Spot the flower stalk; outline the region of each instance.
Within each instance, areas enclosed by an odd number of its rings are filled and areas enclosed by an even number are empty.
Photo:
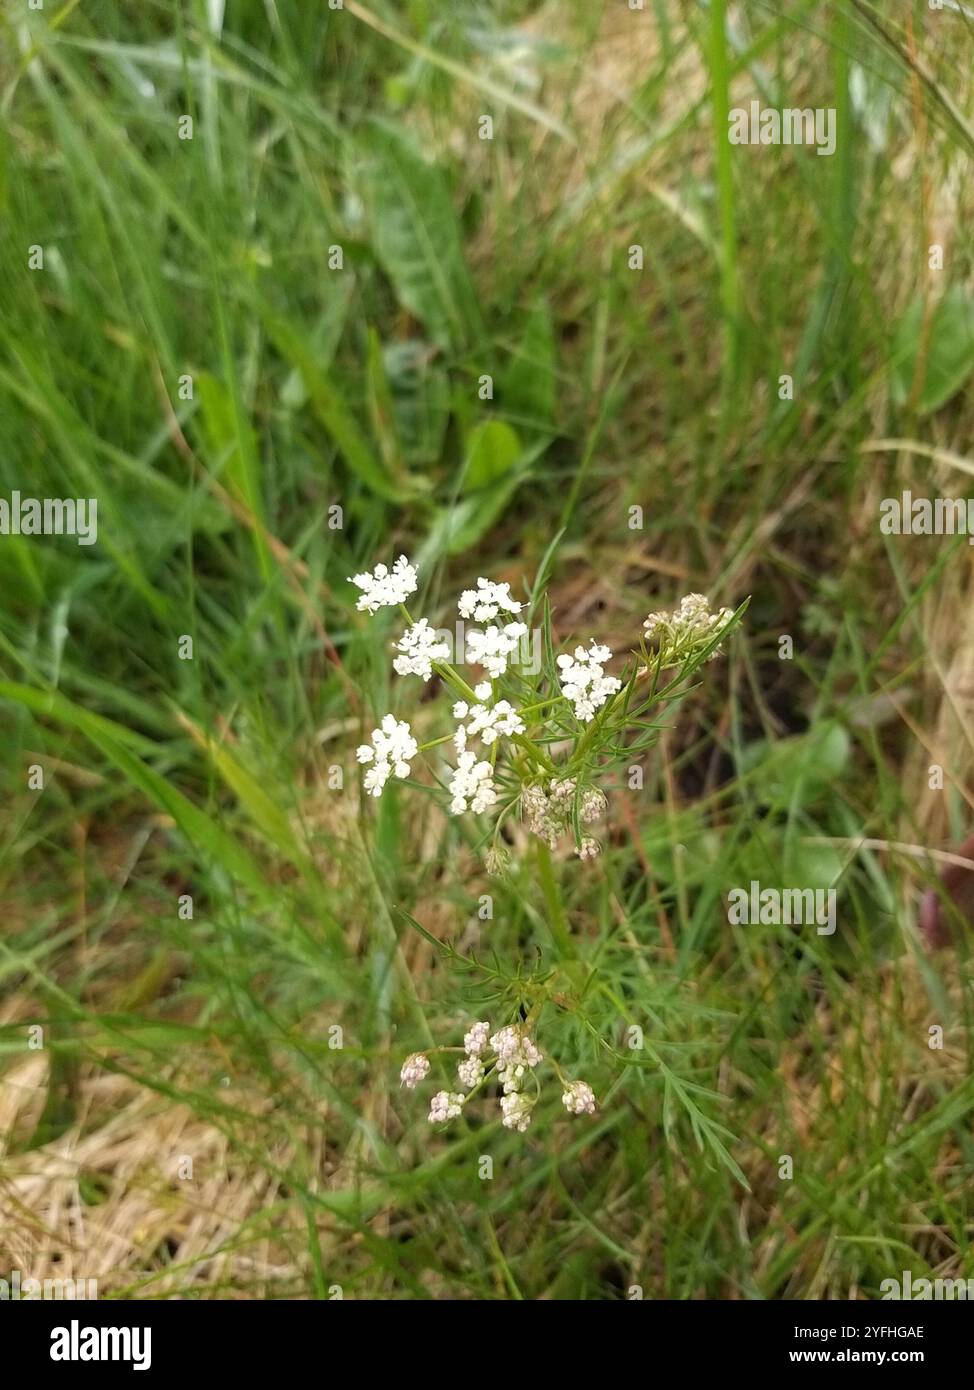
[[[568,842],[583,863],[596,859],[603,849],[592,828],[605,817],[609,803],[600,782],[615,762],[633,764],[659,737],[660,725],[649,722],[649,711],[680,700],[694,671],[715,656],[737,615],[724,608],[714,612],[702,594],[687,595],[675,611],[649,614],[639,652],[618,676],[607,672],[614,653],[594,639],[555,655],[547,603],[543,605],[545,668],[530,676],[519,672],[518,652],[528,629],[517,617],[525,605],[511,596],[510,586],[479,578],[476,588],[459,595],[459,617],[485,626],[465,631],[464,652],[454,654],[426,617],[415,620],[405,603],[418,584],[416,569],[401,555],[390,571],[384,564],[351,579],[360,590],[358,609],[372,613],[383,607],[398,607],[407,627],[394,644],[394,672],[428,681],[435,675],[452,694],[454,729],[418,744],[408,722],[387,713],[356,756],[367,768],[362,785],[373,796],[380,796],[390,777],[409,777],[414,758],[454,749],[447,769],[450,814],[494,817],[485,863],[490,874],[504,874],[511,846],[520,849],[525,830],[534,841],[533,862],[557,966],[540,981],[515,977],[521,998],[532,1001],[529,1013],[491,1035],[488,1022],[476,1022],[466,1035],[454,1089],[435,1093],[428,1117],[436,1125],[457,1117],[473,1097],[499,1084],[502,1121],[506,1128],[525,1132],[542,1094],[536,1071],[543,1058],[531,1035],[559,975],[577,983],[580,953],[560,889],[554,854]],[[564,1109],[572,1116],[595,1114],[595,1095],[586,1081],[567,1079],[555,1063]],[[429,1055],[461,1050],[436,1046],[405,1059],[401,1084],[412,1090],[429,1075]],[[485,676],[463,676],[455,663],[483,668]],[[660,689],[660,673],[673,670],[673,678]],[[519,813],[524,830],[519,835],[514,816]]]

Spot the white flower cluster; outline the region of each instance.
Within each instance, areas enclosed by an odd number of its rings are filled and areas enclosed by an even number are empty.
[[[469,723],[457,731],[456,739],[458,748],[465,747],[467,738],[480,736],[485,745],[493,744],[500,735],[512,735],[524,732],[524,722],[508,700],[501,700],[492,705],[480,703],[469,706],[465,701],[458,701],[453,708],[454,717],[461,720],[469,717]],[[475,694],[484,699],[490,698],[490,683],[483,683],[475,688]]]
[[[398,675],[417,674],[425,681],[429,680],[432,674],[432,662],[448,660],[451,648],[448,643],[438,638],[435,630],[431,629],[427,619],[423,618],[408,628],[395,646],[400,655],[393,660],[393,667]]]
[[[430,1061],[423,1053],[416,1053],[409,1056],[403,1064],[400,1074],[401,1084],[408,1089],[413,1089],[425,1079],[430,1070]]]
[[[490,1024],[486,1021],[480,1021],[472,1025],[464,1037],[464,1049],[467,1055],[473,1057],[480,1057],[487,1047],[490,1033]]]
[[[372,731],[371,744],[360,745],[356,751],[357,761],[364,764],[372,764],[364,779],[365,789],[373,796],[378,797],[392,772],[399,778],[407,777],[410,771],[409,761],[416,756],[418,745],[412,736],[409,723],[397,721],[390,713],[382,719],[381,726]]]
[[[383,564],[378,564],[372,572],[365,572],[349,577],[349,582],[353,583],[363,591],[357,602],[357,608],[374,614],[380,607],[401,605],[417,589],[417,571],[403,554],[395,563],[391,571]]]
[[[474,752],[465,750],[458,754],[458,764],[448,784],[451,797],[450,810],[452,814],[462,814],[469,809],[476,813],[484,812],[497,801],[497,791],[493,781],[493,769],[487,761],[478,761]]]
[[[460,1116],[465,1097],[460,1093],[451,1093],[444,1090],[435,1094],[432,1099],[428,1119],[429,1123],[439,1123]]]
[[[484,859],[485,870],[488,875],[494,877],[501,875],[506,869],[509,863],[510,857],[508,850],[501,844],[496,842],[487,849]]]
[[[492,1035],[488,1021],[477,1021],[470,1026],[463,1039],[464,1058],[457,1066],[458,1080],[466,1092],[439,1091],[432,1098],[428,1119],[430,1123],[440,1123],[460,1115],[470,1093],[481,1084],[490,1069],[501,1086],[500,1106],[503,1126],[521,1133],[529,1127],[540,1092],[536,1082],[532,1093],[524,1090],[524,1080],[543,1062],[543,1054],[521,1025],[506,1025]],[[582,1080],[566,1084],[561,1100],[569,1114],[595,1114],[596,1103],[592,1088]],[[429,1074],[430,1064],[425,1054],[417,1053],[407,1058],[401,1069],[401,1083],[411,1090]]]
[[[505,1127],[523,1133],[528,1127],[531,1121],[536,1098],[523,1092],[504,1093],[500,1101],[503,1117],[502,1123]]]
[[[458,1079],[469,1090],[476,1086],[484,1076],[485,1064],[481,1057],[473,1056],[466,1058],[458,1064],[457,1071]]]
[[[402,605],[408,625],[394,645],[393,668],[398,675],[417,675],[426,683],[436,672],[453,693],[455,765],[446,770],[451,814],[495,812],[495,841],[487,853],[491,873],[502,870],[505,858],[501,832],[506,818],[519,799],[528,828],[553,848],[567,831],[572,835],[575,851],[582,860],[591,860],[602,851],[598,839],[579,830],[603,816],[606,798],[594,786],[584,786],[579,797],[573,776],[559,775],[550,751],[565,732],[565,711],[570,708],[579,726],[589,725],[623,688],[624,680],[606,673],[612,650],[593,639],[556,658],[557,682],[550,668],[539,683],[519,678],[515,688],[532,692],[516,707],[507,688],[495,686],[507,672],[528,629],[518,618],[525,605],[511,596],[510,585],[481,577],[460,595],[457,606],[459,617],[485,625],[465,633],[464,660],[484,668],[490,678],[467,682],[451,665],[450,642],[424,618],[413,620],[403,602],[417,587],[417,568],[401,555],[391,569],[382,564],[351,579],[361,592],[356,605],[373,613],[380,607]],[[652,613],[644,623],[645,638],[657,644],[660,663],[671,665],[702,654],[734,617],[728,608],[713,612],[703,594],[686,595],[674,613]],[[389,714],[357,752],[358,761],[371,765],[363,780],[366,792],[378,797],[391,776],[406,777],[419,748],[408,724]],[[615,718],[606,722],[605,738],[599,725],[586,732],[578,730],[564,771],[598,767],[610,744],[617,753],[621,731]],[[502,756],[499,745],[504,738],[516,741],[510,756]],[[423,749],[447,743],[448,736],[431,740]],[[632,713],[634,723],[645,712],[645,707]],[[635,671],[626,691],[635,690]],[[483,754],[471,747],[479,738]]]
[[[681,601],[678,609],[671,613],[662,611],[650,614],[643,624],[646,641],[655,643],[661,655],[662,665],[671,664],[683,659],[708,646],[733,617],[733,611],[725,607],[711,613],[709,600],[702,594],[694,593],[685,596]],[[712,660],[719,655],[719,647],[715,647],[707,659]]]
[[[497,1076],[502,1085],[504,1096],[501,1102],[505,1125],[523,1131],[530,1122],[530,1112],[533,1101],[529,1107],[505,1104],[511,1096],[521,1092],[524,1076],[528,1070],[533,1070],[542,1060],[542,1054],[531,1039],[515,1026],[507,1026],[491,1037],[490,1044],[496,1055]]]
[[[590,722],[609,697],[621,688],[621,681],[614,677],[607,677],[604,673],[604,664],[613,657],[609,648],[592,640],[589,650],[578,645],[572,655],[557,656],[562,692],[573,705],[576,717],[582,722]]]
[[[594,1114],[596,1109],[595,1097],[591,1087],[586,1082],[577,1080],[569,1084],[562,1096],[562,1102],[568,1111],[573,1115]]]
[[[494,618],[502,609],[510,613],[518,613],[524,606],[510,597],[510,587],[508,583],[499,584],[479,577],[476,590],[467,590],[462,593],[458,602],[458,613],[463,618],[484,622]]]
[[[468,738],[479,737],[486,747],[496,743],[500,737],[524,733],[525,723],[508,699],[491,703],[492,682],[483,680],[473,688],[477,703],[457,702],[453,709],[457,720],[470,720],[457,729],[453,738],[459,760],[449,782],[451,813],[485,812],[498,801],[492,762],[479,760],[467,747]],[[367,792],[378,797],[393,771],[398,778],[409,775],[409,762],[419,749],[407,723],[399,723],[391,714],[384,717],[378,730],[373,731],[372,745],[362,744],[357,751],[358,762],[372,764],[363,781]],[[411,623],[394,646],[393,669],[401,676],[416,674],[425,682],[431,678],[435,663],[449,661],[450,648],[425,617]],[[350,579],[362,591],[356,606],[373,614],[379,607],[401,605],[417,586],[416,568],[402,555],[390,571],[383,563]],[[495,624],[467,634],[467,656],[472,662],[485,666],[492,679],[502,676],[527,629],[523,623],[509,622],[502,629]],[[457,607],[461,617],[487,621],[502,613],[517,614],[524,605],[510,597],[510,585],[479,578],[476,589],[463,591]]]
[[[528,629],[523,622],[507,623],[502,629],[492,623],[484,632],[473,630],[465,634],[465,653],[468,661],[485,667],[492,679],[496,679],[503,675],[518,647],[521,638],[527,634]]]
[[[534,784],[525,788],[522,794],[522,810],[530,830],[554,849],[563,835],[572,831],[572,812],[576,797],[576,780],[572,778],[551,779],[547,792],[541,784]],[[590,825],[602,818],[607,808],[607,801],[603,791],[593,786],[585,786],[578,794],[578,819],[584,825]],[[596,857],[601,851],[600,843],[592,837],[583,837],[575,850],[581,859],[586,860]]]

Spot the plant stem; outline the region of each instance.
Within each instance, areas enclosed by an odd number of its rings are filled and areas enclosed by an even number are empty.
[[[573,959],[576,954],[575,945],[571,937],[568,923],[555,876],[549,845],[539,837],[537,841],[537,854],[539,878],[547,910],[550,930],[555,944],[562,959]]]
[[[711,32],[709,54],[714,130],[717,195],[720,232],[720,279],[723,316],[723,406],[726,411],[737,378],[741,327],[741,300],[737,261],[737,237],[730,143],[728,137],[729,87],[729,65],[726,30],[726,0],[712,0],[710,7]]]

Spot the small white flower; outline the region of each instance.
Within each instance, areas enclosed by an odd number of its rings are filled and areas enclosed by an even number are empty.
[[[473,1024],[464,1037],[464,1048],[467,1055],[471,1057],[479,1057],[487,1046],[490,1030],[490,1024],[486,1021],[481,1021]]]
[[[393,666],[398,675],[417,674],[426,682],[432,676],[432,663],[449,659],[450,648],[448,643],[438,638],[436,632],[429,627],[428,619],[423,618],[408,628],[394,648],[402,654],[394,658]]]
[[[432,1099],[428,1119],[431,1124],[439,1123],[460,1116],[465,1097],[458,1093],[450,1093],[444,1090],[435,1094]]]
[[[471,737],[480,735],[485,745],[490,745],[501,735],[510,735],[522,733],[525,727],[523,721],[508,701],[502,700],[490,707],[479,703],[470,709],[470,721],[466,727],[467,735]]]
[[[416,1053],[409,1056],[403,1064],[400,1075],[402,1084],[408,1089],[413,1089],[430,1073],[430,1061],[423,1053]]]
[[[506,1066],[498,1068],[497,1076],[502,1085],[504,1095],[517,1093],[521,1090],[523,1078],[527,1069],[523,1063],[512,1063]]]
[[[609,696],[621,689],[621,680],[605,676],[603,666],[613,656],[609,649],[592,641],[588,650],[578,645],[572,655],[560,655],[557,659],[563,693],[573,705],[576,717],[582,722],[590,722],[599,708],[604,705]]]
[[[478,700],[483,702],[489,699],[492,693],[492,684],[488,681],[477,683],[474,689],[474,693]]]
[[[703,595],[694,593],[684,596],[677,610],[671,613],[663,611],[650,614],[644,622],[644,632],[647,642],[652,641],[658,647],[662,664],[673,663],[693,654],[694,650],[708,646],[733,617],[733,611],[725,607],[711,613],[709,600]],[[713,661],[719,654],[719,647],[715,647],[707,659]]]
[[[594,1114],[596,1109],[595,1097],[591,1087],[586,1082],[577,1080],[570,1083],[562,1096],[562,1102],[568,1111],[573,1115]]]
[[[510,597],[510,587],[508,583],[498,584],[483,578],[478,578],[476,590],[467,590],[462,593],[458,603],[458,613],[463,618],[483,622],[495,618],[500,610],[516,614],[524,606]]]
[[[573,800],[577,781],[573,778],[552,778],[549,787],[549,794],[552,801],[558,805],[559,809],[564,810]]]
[[[459,720],[463,720],[467,715],[469,708],[468,704],[464,701],[457,701],[453,706],[452,712],[455,719]]]
[[[483,812],[496,802],[497,794],[492,777],[492,768],[488,762],[478,760],[472,751],[460,751],[458,765],[449,783],[449,789],[452,799],[450,807],[451,814],[460,814],[470,809],[477,813]]]
[[[534,1068],[542,1061],[542,1054],[531,1039],[515,1025],[510,1025],[501,1029],[490,1038],[490,1045],[497,1057],[499,1068],[518,1067]]]
[[[522,811],[530,830],[548,843],[552,848],[556,847],[560,836],[570,830],[574,833],[573,811],[577,803],[579,820],[586,825],[600,819],[607,809],[607,799],[600,789],[592,785],[583,785],[579,790],[575,778],[552,778],[549,784],[547,795],[542,785],[532,784],[522,789],[521,798]],[[593,858],[601,852],[601,847],[593,837],[585,836],[576,849],[582,859]]]
[[[564,826],[564,812],[554,801],[549,799],[540,785],[532,784],[523,789],[521,798],[522,808],[530,830],[549,845],[553,850],[557,845],[559,835]]]
[[[403,778],[409,775],[409,762],[418,753],[417,741],[412,737],[409,722],[396,720],[392,714],[383,717],[380,727],[373,730],[371,735],[372,743],[360,745],[356,751],[357,761],[374,764],[365,775],[364,784],[367,791],[374,796],[379,796],[388,778],[394,772],[397,777]]]
[[[524,1093],[513,1093],[502,1096],[500,1104],[503,1114],[503,1126],[523,1133],[528,1127],[531,1121],[535,1098]]]
[[[519,1053],[521,1040],[519,1031],[514,1025],[509,1025],[497,1031],[489,1040],[491,1047],[497,1055],[498,1063],[505,1064],[511,1060]]]
[[[476,1086],[483,1077],[485,1068],[484,1062],[478,1057],[468,1057],[458,1064],[457,1072],[459,1081],[469,1090]]]
[[[579,798],[579,817],[583,824],[589,824],[601,818],[607,809],[607,798],[599,788],[589,785],[582,788]],[[569,816],[575,800],[576,781],[573,777],[562,779],[552,779],[549,790],[551,800],[562,815]]]
[[[520,639],[528,632],[524,623],[507,623],[503,629],[491,624],[484,632],[474,631],[467,632],[465,642],[467,659],[470,663],[483,665],[491,677],[495,679],[503,675],[513,654],[517,650]]]
[[[495,843],[487,850],[484,861],[484,866],[487,874],[493,877],[502,874],[506,868],[509,861],[509,854],[502,844]]]
[[[380,607],[401,605],[416,590],[418,581],[415,567],[402,555],[395,563],[391,571],[383,564],[378,564],[372,572],[365,572],[349,577],[349,581],[363,591],[357,601],[357,609],[374,613]]]

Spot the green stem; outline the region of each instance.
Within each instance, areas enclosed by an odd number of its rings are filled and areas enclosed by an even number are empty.
[[[432,662],[432,669],[443,678],[446,683],[468,703],[477,703],[477,697],[473,689],[463,680],[452,666],[447,663],[439,662]]]
[[[554,941],[562,959],[573,959],[576,955],[575,944],[571,937],[567,918],[556,881],[551,854],[548,844],[539,838],[537,842],[537,854],[539,877],[548,916],[549,927]]]
[[[532,705],[519,707],[518,713],[523,717],[533,714],[549,705],[557,703],[566,699],[565,695],[557,695],[542,700]]]
[[[726,0],[710,0],[710,70],[714,131],[717,197],[720,232],[720,282],[723,317],[724,352],[723,357],[723,407],[727,408],[738,371],[741,322],[741,298],[737,260],[737,235],[731,153],[728,131],[729,97],[729,62],[726,31]]]

